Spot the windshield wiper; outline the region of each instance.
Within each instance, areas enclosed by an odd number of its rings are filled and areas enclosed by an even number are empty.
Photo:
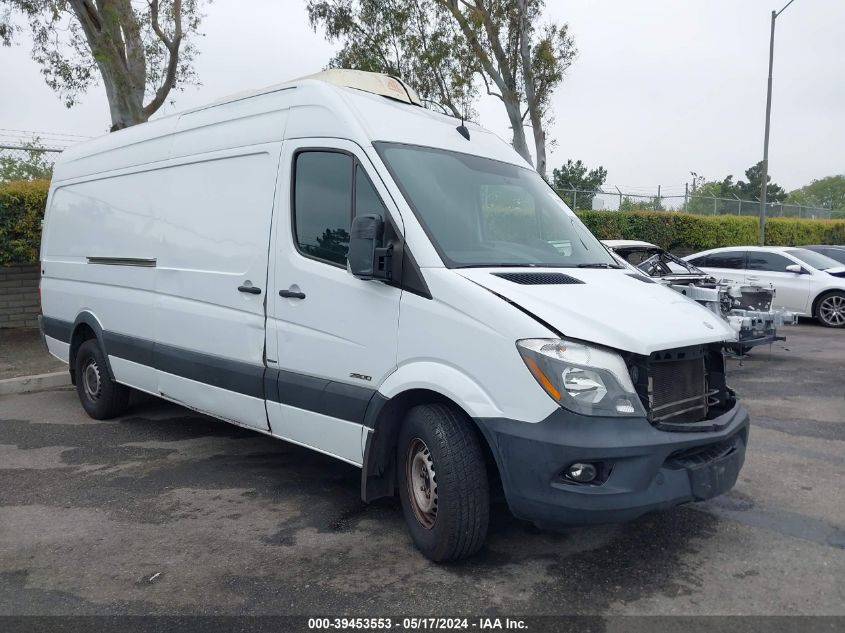
[[[597,263],[582,263],[577,265],[577,268],[592,268],[617,269],[622,268],[621,266],[612,264],[596,262]]]

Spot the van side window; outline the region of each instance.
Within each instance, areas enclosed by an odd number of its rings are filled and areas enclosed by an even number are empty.
[[[353,196],[353,158],[348,154],[326,151],[306,151],[297,155],[295,164],[294,197],[294,230],[296,243],[301,252],[312,257],[345,266],[350,236]]]
[[[356,167],[355,186],[355,206],[354,213],[356,216],[373,214],[380,215],[386,223],[388,221],[387,212],[372,184],[361,165],[357,163]]]

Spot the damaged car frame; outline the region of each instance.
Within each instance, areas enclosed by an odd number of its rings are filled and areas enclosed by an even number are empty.
[[[794,325],[797,321],[797,314],[784,309],[773,309],[772,305],[776,292],[774,288],[751,284],[743,284],[728,280],[721,280],[699,269],[690,263],[673,255],[661,247],[644,241],[630,240],[603,240],[603,244],[610,249],[620,262],[635,271],[699,303],[726,320],[736,334],[736,340],[724,343],[727,350],[741,355],[758,345],[770,344],[776,341],[785,341],[786,337],[778,334],[778,328],[784,325]]]

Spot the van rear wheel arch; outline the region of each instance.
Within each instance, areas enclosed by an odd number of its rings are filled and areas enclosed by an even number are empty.
[[[372,429],[368,434],[362,468],[361,487],[362,501],[369,502],[385,497],[391,497],[396,493],[398,484],[398,474],[395,456],[400,430],[407,414],[417,405],[440,404],[452,408],[465,419],[479,439],[491,484],[498,483],[500,475],[498,464],[491,449],[488,439],[470,415],[459,405],[449,398],[435,391],[424,389],[413,389],[398,394],[391,399],[387,399],[376,393],[368,408],[366,419],[368,427]]]
[[[75,369],[76,356],[81,346],[86,340],[95,339],[104,357],[107,371],[110,379],[114,380],[114,376],[106,350],[102,326],[92,313],[86,311],[80,313],[74,322],[70,341],[69,358],[69,364],[72,382],[75,386],[76,382]]]

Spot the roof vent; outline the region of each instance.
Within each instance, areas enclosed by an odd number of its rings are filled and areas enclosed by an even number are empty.
[[[554,272],[509,272],[507,273],[493,273],[493,275],[518,284],[527,285],[564,285],[583,284],[584,282],[576,278],[562,273]]]

